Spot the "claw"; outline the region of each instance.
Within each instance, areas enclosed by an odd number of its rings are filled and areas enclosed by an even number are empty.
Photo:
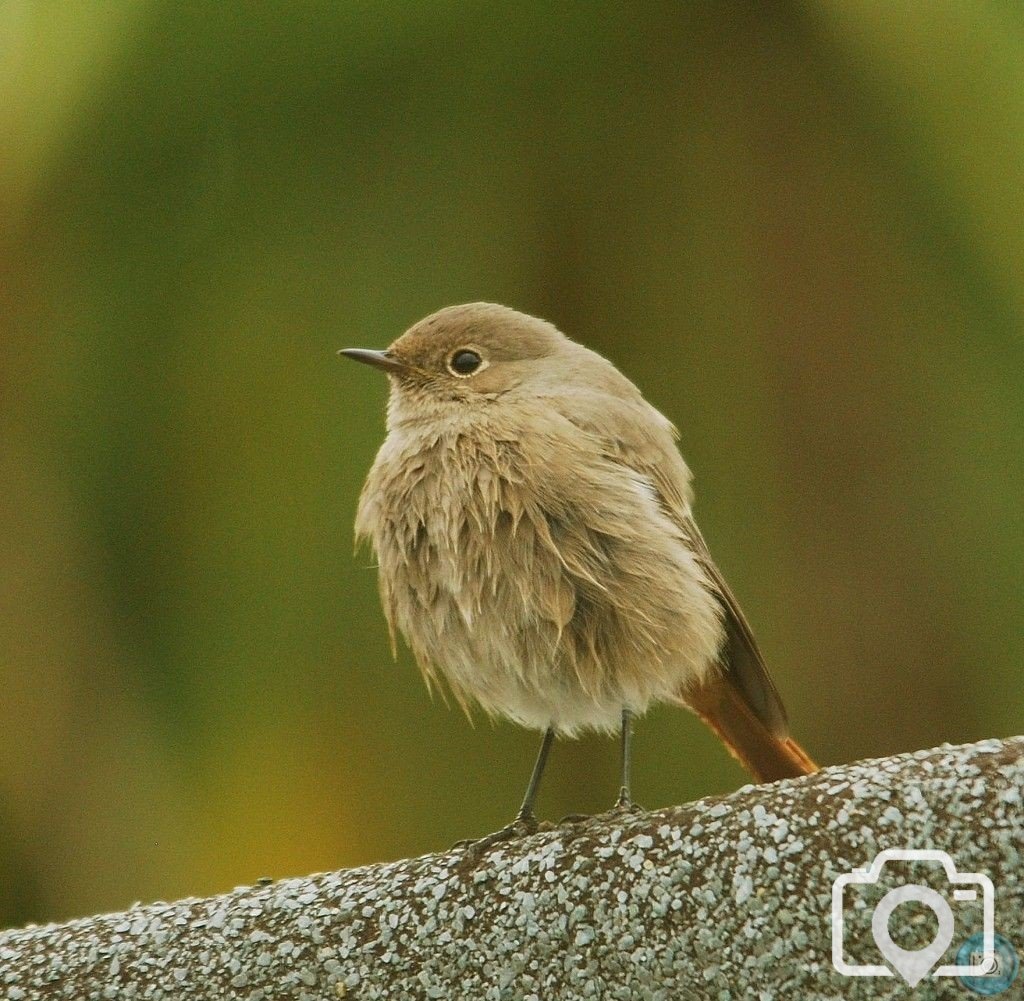
[[[573,813],[565,816],[559,820],[557,825],[558,827],[583,823],[591,819],[591,815],[577,813]]]
[[[453,846],[453,850],[464,849],[477,856],[495,845],[518,839],[536,833],[540,826],[536,817],[532,814],[519,814],[510,824],[480,839],[468,839],[458,842]]]
[[[646,812],[643,807],[633,801],[627,790],[623,787],[620,791],[619,795],[615,804],[609,812],[613,814],[631,815],[633,816],[640,815]]]

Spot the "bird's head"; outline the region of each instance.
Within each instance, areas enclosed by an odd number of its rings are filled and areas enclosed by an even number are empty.
[[[341,355],[380,369],[388,375],[391,385],[390,417],[393,423],[434,417],[475,402],[494,401],[515,390],[545,392],[572,375],[574,354],[591,355],[547,322],[500,305],[480,302],[443,308],[415,324],[385,350],[343,349]]]

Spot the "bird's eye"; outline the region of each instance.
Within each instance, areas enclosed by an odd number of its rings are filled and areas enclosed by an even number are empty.
[[[460,376],[470,376],[481,366],[482,358],[476,351],[468,349],[460,349],[453,354],[449,360],[448,367],[453,374]]]

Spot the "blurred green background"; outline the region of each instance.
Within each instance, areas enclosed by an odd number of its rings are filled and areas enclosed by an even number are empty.
[[[1024,731],[1020,597],[1024,479],[1024,12],[1009,3],[552,4],[196,3],[132,0],[80,3],[0,2],[0,685],[0,924],[51,919],[438,849],[498,827],[515,810],[535,754],[535,735],[466,719],[429,699],[406,652],[393,665],[367,554],[351,557],[357,491],[383,434],[384,381],[333,356],[339,346],[383,346],[421,316],[451,302],[489,298],[545,317],[617,362],[682,429],[682,447],[697,476],[699,521],[764,645],[799,737],[823,763]],[[733,789],[745,778],[694,718],[662,709],[638,726],[635,793],[649,807]],[[614,741],[558,745],[539,806],[547,818],[608,807],[617,789]]]

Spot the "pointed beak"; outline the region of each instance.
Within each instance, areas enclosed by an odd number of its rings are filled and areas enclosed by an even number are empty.
[[[353,348],[339,350],[338,354],[351,359],[380,369],[388,373],[401,373],[407,371],[407,367],[401,362],[389,355],[387,351]]]

